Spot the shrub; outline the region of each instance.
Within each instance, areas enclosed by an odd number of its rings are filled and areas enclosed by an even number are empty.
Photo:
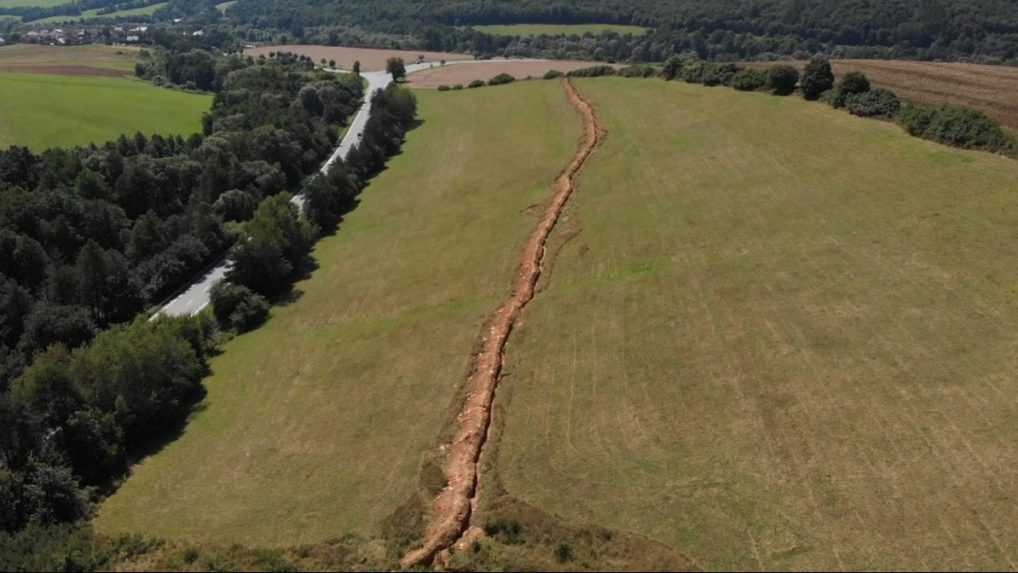
[[[703,83],[703,79],[705,72],[705,62],[697,59],[687,59],[684,60],[682,65],[678,71],[677,79],[684,81],[688,83],[699,84]]]
[[[833,88],[835,89],[828,90],[824,92],[819,96],[818,101],[825,103],[836,109],[844,108],[846,95],[840,88]]]
[[[789,65],[776,65],[769,69],[768,74],[768,86],[773,93],[777,95],[788,95],[793,93],[799,80],[799,72],[793,67]]]
[[[898,122],[912,135],[963,148],[1002,151],[1013,147],[1013,144],[999,126],[984,114],[978,111],[950,105],[932,106],[907,104],[902,107]]]
[[[665,63],[661,72],[661,77],[669,81],[674,80],[678,75],[685,63],[685,59],[679,56],[671,56]]]
[[[901,106],[900,101],[894,93],[888,90],[878,88],[874,90],[860,93],[852,93],[844,96],[844,106],[851,114],[863,117],[877,117],[892,118],[897,116]]]
[[[234,189],[225,192],[216,200],[213,206],[214,210],[221,215],[224,221],[244,221],[250,218],[255,211],[258,205],[258,199],[251,195],[239,189]]]
[[[482,80],[473,80],[466,86],[471,89],[482,87],[486,85],[484,81]]]
[[[501,73],[490,79],[487,83],[490,86],[494,86],[507,84],[511,83],[515,81],[515,77],[509,74],[505,73]]]
[[[839,85],[840,91],[845,94],[858,94],[870,91],[871,87],[870,83],[866,75],[860,72],[848,72],[842,79]]]
[[[557,559],[559,563],[564,563],[574,560],[573,551],[570,545],[566,543],[560,543],[557,547],[555,553]]]
[[[457,85],[452,86],[452,90],[460,90],[464,89],[464,88],[463,84],[455,84]]]
[[[600,65],[572,70],[566,76],[573,77],[598,77],[615,75],[615,68],[608,65]]]
[[[484,527],[485,534],[491,537],[499,536],[503,538],[504,542],[509,545],[515,545],[523,543],[522,535],[524,530],[517,520],[506,520],[500,519],[493,522],[487,523]]]
[[[734,74],[731,80],[731,86],[735,89],[741,91],[755,91],[760,90],[768,85],[768,77],[766,73],[760,70],[748,69],[743,69]]]
[[[451,88],[447,85],[441,85],[439,86],[438,86],[437,90],[441,92],[444,91],[449,91],[450,89]]]
[[[652,77],[656,72],[652,66],[644,65],[631,65],[617,71],[617,75],[620,76],[630,78],[641,78]]]
[[[266,299],[243,286],[235,285],[225,281],[219,281],[212,288],[210,297],[214,315],[221,326],[225,329],[234,329],[240,332],[244,332],[258,327],[268,317],[269,305]]]
[[[735,64],[727,63],[716,63],[704,62],[701,68],[701,80],[703,84],[707,86],[730,85],[735,75],[740,70]]]
[[[833,88],[835,77],[829,61],[825,58],[821,57],[814,57],[806,64],[801,80],[801,87],[804,98],[808,100],[815,100],[819,98],[822,93]]]
[[[554,79],[562,77],[564,75],[561,71],[552,69],[554,70],[549,70],[544,74],[543,78],[546,80]]]

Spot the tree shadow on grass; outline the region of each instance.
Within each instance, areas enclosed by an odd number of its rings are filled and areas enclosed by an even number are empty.
[[[129,476],[133,467],[148,457],[159,454],[170,444],[182,436],[193,417],[202,413],[208,409],[208,404],[205,399],[208,393],[203,383],[188,397],[189,403],[186,407],[186,413],[160,431],[139,443],[131,446],[125,457],[123,471],[111,476],[107,481],[96,485],[97,491],[104,496],[112,495]]]

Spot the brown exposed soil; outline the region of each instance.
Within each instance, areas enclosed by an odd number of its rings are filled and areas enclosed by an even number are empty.
[[[457,418],[457,427],[453,443],[447,447],[443,470],[447,485],[434,500],[429,523],[425,531],[423,546],[407,554],[400,563],[405,569],[430,562],[438,552],[448,549],[469,529],[478,483],[478,462],[489,433],[492,406],[503,363],[503,351],[514,325],[522,310],[533,298],[537,282],[541,274],[547,240],[575,188],[575,176],[604,136],[591,105],[580,96],[568,79],[564,84],[568,100],[582,116],[585,130],[584,138],[573,160],[555,181],[553,198],[526,245],[521,257],[520,269],[514,283],[511,297],[494,312],[483,334],[479,353],[474,356],[473,367],[466,383],[466,397]]]
[[[1009,128],[1018,129],[1018,73],[1018,67],[956,63],[874,60],[839,60],[831,62],[838,77],[852,71],[864,72],[875,86],[892,90],[901,97],[914,102],[935,104],[946,103],[961,105],[982,111]],[[754,67],[771,65],[754,63]],[[794,62],[801,67],[804,62]]]
[[[408,76],[409,84],[414,87],[425,88],[436,88],[442,85],[452,86],[459,84],[466,85],[474,80],[486,81],[501,73],[507,73],[519,79],[529,77],[540,78],[551,69],[565,72],[601,64],[601,62],[559,60],[535,61],[491,60],[478,63],[450,65],[421,71]]]
[[[246,49],[244,54],[256,57],[263,55],[267,56],[272,52],[287,52],[295,54],[308,56],[315,62],[334,60],[341,69],[351,69],[356,61],[360,61],[362,72],[384,70],[388,59],[394,57],[402,58],[407,63],[415,63],[421,55],[425,61],[438,62],[442,60],[450,61],[465,60],[470,60],[474,58],[467,54],[421,51],[372,49],[313,45],[273,45]]]
[[[86,66],[79,66],[69,65],[65,66],[51,65],[0,65],[0,72],[40,74],[53,75],[78,76],[119,77],[128,75],[126,72],[108,68],[101,68]]]

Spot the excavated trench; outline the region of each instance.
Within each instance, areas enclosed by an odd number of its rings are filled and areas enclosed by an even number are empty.
[[[604,136],[591,105],[580,95],[570,81],[566,79],[564,86],[569,101],[582,117],[584,125],[584,138],[571,163],[556,179],[553,198],[526,244],[510,298],[493,313],[482,336],[481,350],[474,358],[471,372],[466,383],[466,396],[456,421],[457,425],[454,440],[447,450],[443,470],[447,485],[434,500],[422,547],[408,553],[400,562],[404,568],[430,563],[438,553],[451,548],[469,528],[478,488],[478,462],[487,439],[492,414],[491,410],[503,363],[504,348],[517,319],[524,308],[533,298],[544,260],[546,243],[575,187],[575,177]]]

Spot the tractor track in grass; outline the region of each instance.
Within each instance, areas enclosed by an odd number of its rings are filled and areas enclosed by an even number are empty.
[[[537,283],[542,271],[547,241],[575,188],[575,177],[605,135],[590,104],[578,92],[569,80],[564,80],[564,86],[568,100],[581,116],[584,124],[583,140],[570,164],[555,180],[553,197],[524,248],[510,298],[493,313],[487,323],[465,387],[465,398],[456,420],[457,427],[453,441],[445,450],[446,456],[443,470],[447,486],[434,499],[429,523],[424,534],[423,546],[406,554],[401,561],[401,566],[407,568],[429,563],[441,552],[448,550],[470,529],[470,522],[476,503],[479,470],[478,462],[487,439],[492,415],[492,405],[503,365],[504,349],[515,323],[525,306],[533,299]]]

